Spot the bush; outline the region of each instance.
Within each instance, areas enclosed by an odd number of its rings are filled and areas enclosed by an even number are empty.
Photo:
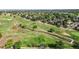
[[[53,32],[53,29],[51,28],[47,31],[49,32]]]
[[[48,44],[48,47],[51,48],[59,49],[63,49],[64,47],[64,43],[61,41],[56,41],[56,43],[54,44]]]
[[[79,49],[79,42],[73,42],[75,43],[71,46],[74,47],[72,48]]]
[[[33,25],[32,29],[33,27],[33,30],[37,28],[37,25]]]
[[[57,41],[55,45],[55,48],[59,49],[63,49],[64,47],[64,43],[61,41]]]
[[[48,44],[48,47],[51,48],[55,48],[55,44]]]
[[[14,49],[20,49],[21,47],[21,41],[17,41],[19,42],[15,42],[15,44],[13,46]]]
[[[11,48],[13,45],[13,40],[11,38],[10,41],[9,39],[5,45],[5,48]]]
[[[25,26],[21,24],[20,24],[19,23],[19,27],[23,28],[24,30]]]

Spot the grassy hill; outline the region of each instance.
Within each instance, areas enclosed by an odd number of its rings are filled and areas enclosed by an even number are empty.
[[[16,46],[15,43],[19,41],[21,42],[21,45],[20,46],[18,45],[20,48],[55,48],[59,47],[60,48],[73,48],[69,41],[67,40],[66,40],[68,38],[71,38],[75,40],[79,41],[79,34],[78,36],[79,32],[78,31],[72,30],[66,28],[58,27],[57,26],[46,23],[44,23],[40,21],[33,21],[29,19],[23,18],[18,15],[12,15],[12,16],[8,14],[5,15],[4,12],[1,16],[0,14],[0,33],[2,34],[2,38],[0,40],[0,44],[1,44],[0,47],[3,48],[13,48],[14,45],[14,47]],[[8,43],[8,47],[6,47],[8,40],[14,40],[10,42],[14,42],[9,44]],[[63,37],[65,37],[67,38],[65,39]],[[5,41],[5,43],[1,43],[4,42]],[[49,30],[51,29],[52,31]],[[53,35],[54,34],[56,35]],[[10,45],[11,44],[13,45]],[[58,44],[60,45],[57,45]]]

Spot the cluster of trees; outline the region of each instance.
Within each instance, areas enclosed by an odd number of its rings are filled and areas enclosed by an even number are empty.
[[[29,12],[27,13],[19,15],[24,18],[29,19],[33,21],[38,21],[38,20],[44,23],[47,23],[55,25],[59,27],[62,27],[60,26],[67,28],[69,24],[71,27],[71,23],[72,24],[75,22],[79,22],[79,13],[74,12],[70,13],[66,12]],[[69,20],[70,20],[70,21],[69,22]],[[75,28],[74,27],[74,29],[75,29]]]
[[[53,44],[48,44],[48,47],[51,48],[59,49],[63,49],[64,47],[64,43],[61,41],[56,41],[56,43],[55,44],[51,43]]]
[[[47,11],[23,11],[25,12],[13,11],[15,12],[11,12],[10,11],[11,15],[17,15],[27,19],[29,19],[33,21],[38,21],[38,20],[44,23],[52,24],[58,26],[56,27],[61,27],[61,26],[66,28],[72,25],[73,23],[78,22],[79,22],[79,13],[77,12],[65,12],[61,11],[63,12],[57,12],[49,11],[45,12]],[[74,27],[76,25],[73,25],[74,28],[72,29],[79,30],[79,23],[78,26]],[[14,16],[14,17],[15,17],[16,16]]]
[[[68,20],[71,20],[72,22],[79,22],[79,13],[78,12],[75,12],[71,10],[72,12],[65,12],[62,10],[62,12],[59,12],[57,11],[57,12],[55,12],[51,10],[48,10],[48,11],[41,11],[41,10],[37,11],[35,10],[35,11],[33,11],[31,10],[31,11],[25,11],[24,12],[23,11],[21,12],[21,10],[19,11],[16,10],[16,11],[11,11],[11,12],[6,11],[6,13],[11,13],[11,15],[17,15],[23,17],[23,18],[31,19],[33,21],[39,20],[43,22],[47,22],[47,23],[54,24],[60,26],[60,25],[65,25],[64,23],[66,23]],[[2,12],[0,12],[0,14],[2,14]],[[52,21],[54,21],[52,22]],[[54,22],[54,23],[53,23]]]

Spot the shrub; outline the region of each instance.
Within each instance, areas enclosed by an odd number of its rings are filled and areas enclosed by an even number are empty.
[[[37,28],[37,25],[33,25],[32,29],[33,27],[33,30]]]
[[[5,45],[5,48],[11,48],[13,45],[13,40],[11,38],[10,41],[9,39]]]
[[[25,28],[25,26],[21,24],[19,24],[19,27],[24,28]]]
[[[21,47],[21,41],[17,41],[19,42],[15,42],[15,44],[13,46],[14,49],[20,49]]]
[[[56,43],[55,44],[51,43],[53,44],[48,44],[48,47],[51,48],[59,49],[63,49],[64,47],[64,43],[61,41],[56,41]]]
[[[55,45],[55,48],[59,49],[63,49],[64,47],[64,43],[61,41],[57,41]]]
[[[49,49],[50,48],[54,48],[56,46],[53,44],[48,44]]]
[[[47,31],[49,32],[53,32],[53,29],[51,28]]]
[[[72,48],[79,49],[79,42],[73,42],[75,43],[71,46],[74,47]]]

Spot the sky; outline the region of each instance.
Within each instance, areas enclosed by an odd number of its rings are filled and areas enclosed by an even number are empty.
[[[0,9],[79,9],[79,6],[78,8],[79,4],[79,0],[0,0]]]

